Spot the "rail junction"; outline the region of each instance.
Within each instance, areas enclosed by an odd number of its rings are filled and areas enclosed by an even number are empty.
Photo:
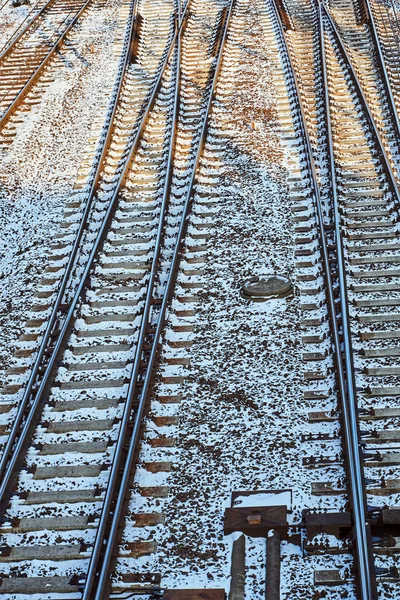
[[[38,286],[0,397],[0,600],[139,598],[173,600],[282,600],[310,598],[377,600],[400,598],[400,364],[400,251],[400,35],[399,4],[391,0],[131,0],[123,3],[124,31],[116,76],[88,168],[79,174],[65,208],[59,236],[52,241],[47,269]],[[101,7],[97,1],[51,0],[36,3],[0,48],[0,135],[10,147],[26,113],[40,101],[40,87],[51,81],[71,32],[77,36],[86,16]],[[267,109],[258,106],[256,77],[262,94],[272,89]],[[254,104],[239,83],[253,86]],[[267,391],[264,399],[256,398],[261,382]],[[257,268],[262,256],[270,269]],[[267,146],[272,135],[280,149]],[[240,197],[248,208],[240,216]]]

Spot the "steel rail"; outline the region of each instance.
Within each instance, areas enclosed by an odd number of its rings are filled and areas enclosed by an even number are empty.
[[[291,17],[286,10],[284,4],[284,0],[273,0],[276,4],[276,8],[279,14],[280,22],[281,20],[284,30],[294,29],[293,22]]]
[[[110,145],[115,124],[114,120],[121,94],[124,76],[132,54],[132,46],[135,32],[137,0],[132,0],[131,8],[126,33],[126,38],[122,55],[110,106],[100,138],[101,152],[96,151],[96,158],[92,170],[94,174],[85,206],[62,279],[55,298],[40,345],[37,351],[34,363],[20,403],[0,461],[0,481],[5,471],[26,410],[34,392],[34,388],[42,366],[59,313],[80,246],[87,224],[88,217],[94,201],[94,197],[98,186],[104,161]]]
[[[109,581],[110,573],[110,567],[118,537],[118,531],[121,521],[135,457],[137,453],[142,421],[154,374],[154,370],[159,352],[159,345],[161,334],[165,324],[167,308],[173,292],[180,260],[182,243],[188,226],[188,217],[192,202],[192,196],[198,168],[205,142],[208,129],[208,119],[215,93],[222,62],[222,58],[233,8],[235,0],[230,0],[229,8],[224,20],[214,71],[212,78],[197,147],[191,170],[190,178],[184,202],[182,215],[174,249],[169,268],[168,276],[160,308],[155,332],[138,405],[135,416],[133,426],[125,459],[121,481],[118,487],[118,493],[115,504],[111,513],[104,516],[111,519],[110,530],[105,549],[104,557],[98,579],[98,584],[93,600],[105,600],[104,592]],[[139,368],[143,350],[139,348],[135,358],[135,370],[129,384],[128,393],[128,402],[131,406],[137,394],[137,389]],[[92,600],[92,596],[84,595],[81,600]],[[145,328],[143,328],[143,339],[144,341]],[[150,294],[147,300],[151,302]],[[121,446],[121,456],[123,451],[123,446]],[[159,231],[161,240],[161,228]]]
[[[396,106],[391,83],[387,69],[386,63],[382,49],[382,45],[381,45],[370,0],[364,0],[364,5],[368,13],[371,33],[377,50],[380,65],[383,76],[384,82],[389,100],[390,109],[394,120],[398,141],[400,140],[400,121]]]
[[[326,237],[323,212],[315,162],[299,85],[288,45],[276,5],[274,0],[272,4],[274,8],[281,39],[285,48],[290,71],[294,84],[300,115],[300,120],[305,141],[313,191],[316,199],[317,217],[319,228],[323,267],[331,332],[334,349],[335,371],[344,425],[344,440],[346,452],[346,459],[351,489],[353,511],[359,512],[360,505],[359,498],[359,491],[356,484],[357,479],[352,479],[360,470],[356,463],[360,463],[360,454],[359,435],[355,441],[353,434],[354,426],[357,422],[357,415],[354,424],[354,412],[349,401],[349,392],[354,398],[354,380],[345,369],[350,364],[352,374],[352,353],[348,354],[351,349],[348,344],[345,344],[345,362],[343,359],[338,320],[329,255],[328,243]],[[372,586],[368,583],[373,576],[370,569],[370,562],[365,560],[365,546],[363,541],[365,536],[362,531],[356,538],[356,550],[357,562],[363,568],[359,572],[359,578],[364,580],[362,587],[368,591]],[[338,220],[335,224],[336,242],[338,248],[342,248],[341,228],[337,226]],[[367,529],[366,523],[358,518],[355,522],[357,528]],[[364,595],[362,600],[374,600],[374,596]],[[342,280],[340,288],[342,294],[346,286]],[[341,294],[341,303],[346,302],[347,294],[343,299]],[[366,513],[361,504],[361,516]],[[343,269],[341,273],[343,277]]]
[[[324,0],[318,0],[323,9],[334,32],[340,49],[348,68],[355,87],[367,116],[375,139],[377,143],[379,151],[383,158],[383,165],[389,178],[389,182],[395,197],[398,208],[400,208],[400,189],[394,173],[380,133],[373,116],[367,99],[365,95],[349,54],[342,39],[339,31]]]
[[[126,439],[130,424],[135,395],[134,390],[131,394],[132,382],[136,382],[139,375],[149,318],[153,302],[153,294],[161,251],[165,219],[169,202],[173,171],[179,110],[181,70],[181,19],[180,4],[176,16],[176,51],[175,84],[172,115],[171,129],[166,166],[166,172],[154,250],[140,326],[138,338],[136,345],[131,376],[119,430],[105,495],[82,596],[82,600],[89,600],[93,598],[102,598],[109,581],[108,575],[113,554],[106,551],[109,545],[114,543],[107,536],[112,509],[115,499],[117,485],[121,475],[123,457],[126,445]],[[189,1],[185,9],[189,6]]]
[[[25,84],[0,118],[0,130],[4,127],[11,117],[19,107],[33,87],[54,55],[59,49],[63,43],[66,37],[88,7],[94,0],[86,0],[81,8],[61,35],[60,35],[55,43]]]
[[[24,27],[23,26],[26,21],[29,17],[35,10],[40,1],[38,1],[19,26],[13,33],[11,37],[7,40],[3,46],[0,51],[0,60],[4,60],[15,47],[15,46],[21,38],[28,30],[39,18],[44,12],[54,4],[58,0],[48,0],[45,4],[33,17]],[[22,29],[18,34],[18,32],[21,27]]]
[[[32,434],[32,430],[39,418],[39,410],[57,369],[58,362],[69,334],[72,329],[75,316],[76,309],[85,290],[86,281],[90,275],[94,261],[103,242],[116,207],[120,189],[124,182],[130,164],[140,141],[144,127],[154,103],[160,86],[163,73],[167,65],[175,43],[177,33],[176,31],[165,50],[163,58],[155,77],[155,81],[147,104],[142,116],[138,130],[132,142],[123,167],[96,237],[91,248],[88,258],[70,304],[55,346],[42,377],[41,381],[23,425],[20,435],[15,443],[15,446],[9,454],[7,465],[0,486],[0,522],[4,515],[11,493],[18,466],[23,460],[24,449]],[[187,3],[185,7],[181,23],[181,27],[187,16]]]
[[[336,251],[338,271],[339,293],[341,312],[343,348],[347,388],[347,399],[348,411],[343,414],[346,434],[350,438],[347,444],[349,471],[349,481],[351,493],[357,553],[358,571],[358,580],[362,600],[373,600],[377,598],[377,588],[371,542],[371,532],[367,520],[367,502],[362,457],[363,452],[359,427],[357,407],[357,398],[349,310],[347,292],[346,273],[337,187],[336,168],[333,146],[333,139],[325,43],[324,38],[325,30],[322,4],[320,4],[319,11],[321,44],[322,66],[324,85],[324,102],[331,181],[331,187],[333,202],[333,215],[336,244]]]

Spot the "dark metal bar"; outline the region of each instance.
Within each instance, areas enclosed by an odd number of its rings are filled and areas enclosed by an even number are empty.
[[[346,273],[337,189],[336,170],[333,148],[333,142],[329,96],[329,87],[324,37],[325,29],[323,15],[324,7],[320,3],[320,27],[324,89],[325,118],[327,129],[327,137],[331,179],[331,188],[333,200],[333,207],[340,303],[341,309],[343,349],[345,362],[347,390],[347,410],[343,411],[343,419],[345,427],[347,458],[349,469],[349,482],[350,486],[358,569],[358,578],[361,596],[363,600],[371,600],[377,596],[376,577],[373,567],[373,559],[369,527],[366,523],[367,504],[362,459],[362,450],[358,420],[355,378],[347,293]]]
[[[198,167],[205,141],[208,127],[208,116],[210,111],[221,66],[222,57],[233,7],[234,0],[230,0],[229,10],[225,21],[216,64],[205,111],[196,154],[192,166],[191,176],[186,195],[179,229],[164,294],[161,305],[155,333],[139,403],[136,413],[133,428],[125,461],[124,468],[113,512],[111,516],[111,524],[103,561],[99,575],[97,588],[93,600],[103,600],[103,594],[109,579],[109,568],[118,537],[118,529],[120,525],[124,504],[135,456],[137,452],[141,425],[154,373],[154,368],[158,354],[160,338],[165,322],[167,307],[173,291],[180,259],[181,248],[187,226],[187,218],[191,206],[192,194]],[[131,404],[136,394],[137,386],[137,381],[133,376],[130,381],[127,404]],[[91,600],[92,596],[86,593],[81,600]]]
[[[63,276],[61,280],[53,306],[39,347],[37,351],[34,363],[20,403],[0,461],[0,479],[4,474],[26,410],[31,399],[34,394],[34,389],[45,355],[48,351],[52,333],[56,325],[58,315],[67,287],[87,224],[88,217],[94,201],[94,196],[98,186],[104,160],[110,144],[114,126],[114,120],[121,93],[123,81],[126,69],[131,59],[131,49],[134,35],[135,23],[136,0],[133,0],[130,18],[131,25],[127,30],[127,40],[125,44],[125,53],[122,57],[120,72],[117,79],[117,85],[114,91],[110,114],[107,118],[100,139],[105,138],[100,155],[97,154],[95,171],[88,197],[73,244]]]
[[[231,579],[229,596],[229,600],[245,600],[245,562],[246,540],[244,535],[240,535],[240,537],[233,542],[231,564]]]
[[[280,600],[281,560],[281,539],[279,533],[276,531],[271,531],[266,540],[266,600]]]
[[[0,488],[0,521],[3,517],[12,491],[18,467],[22,462],[26,446],[32,435],[35,424],[38,420],[43,401],[56,371],[65,344],[74,322],[76,309],[84,293],[87,280],[98,252],[104,240],[113,216],[117,203],[119,191],[141,138],[144,127],[154,103],[160,86],[163,73],[167,65],[175,43],[177,34],[177,30],[167,47],[145,110],[144,110],[139,128],[132,143],[119,179],[105,214],[99,231],[91,249],[89,256],[73,298],[68,308],[68,312],[63,323],[60,333],[33,401],[30,407],[18,439],[8,458],[9,459]],[[181,22],[187,17],[187,4]]]
[[[368,20],[368,13],[366,5],[365,0],[360,0],[361,14],[361,18],[358,18],[356,14],[356,19],[357,25],[361,25],[365,24]]]
[[[275,0],[277,9],[282,23],[285,30],[289,30],[294,29],[293,23],[291,18],[287,11],[286,12],[285,7],[283,1],[284,0]]]
[[[330,265],[327,241],[325,231],[321,200],[313,154],[307,127],[307,123],[301,98],[300,90],[281,22],[274,1],[273,4],[280,32],[281,38],[284,43],[296,93],[304,136],[306,142],[307,156],[310,167],[312,184],[315,194],[322,255],[326,290],[330,320],[331,333],[333,340],[337,383],[345,427],[344,438],[347,455],[347,460],[350,482],[355,495],[353,510],[358,511],[360,506],[359,493],[352,476],[359,478],[360,466],[360,455],[358,445],[358,440],[354,440],[352,419],[353,415],[349,402],[348,396],[349,390],[354,383],[350,376],[347,381],[345,373],[341,348],[340,337]],[[357,535],[362,546],[356,545],[356,553],[362,555],[358,561],[362,567],[361,577],[369,581],[374,575],[370,569],[370,562],[365,560],[365,548],[363,540],[367,537],[365,521],[361,522],[357,517],[356,527],[362,527],[362,531]],[[339,237],[335,238],[337,245],[341,247],[341,232],[339,228],[336,233]],[[351,369],[350,375],[352,371],[351,354],[345,357],[346,365],[350,364]],[[372,596],[365,595],[362,600],[372,600]],[[364,586],[367,591],[372,588],[367,582]],[[365,507],[361,505],[362,515]],[[348,345],[344,350],[349,351]],[[354,445],[357,450],[354,454]]]

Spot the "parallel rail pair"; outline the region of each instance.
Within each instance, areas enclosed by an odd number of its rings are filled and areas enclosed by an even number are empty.
[[[69,34],[78,22],[85,11],[90,7],[92,0],[81,2],[73,0],[67,0],[61,3],[54,0],[48,0],[41,9],[36,12],[33,9],[14,34],[0,51],[0,130],[2,130],[24,101],[46,69],[55,55],[61,48]],[[27,18],[33,13],[32,19]]]
[[[377,600],[377,581],[373,556],[369,508],[367,504],[363,460],[363,444],[360,432],[352,341],[347,293],[346,272],[334,153],[329,96],[326,53],[323,34],[328,26],[333,33],[343,61],[346,65],[372,131],[376,145],[383,159],[384,167],[390,187],[398,207],[400,206],[400,193],[398,185],[398,175],[392,167],[382,136],[374,119],[364,92],[340,33],[324,1],[319,2],[319,32],[321,48],[321,60],[324,90],[324,121],[327,133],[328,162],[331,176],[332,222],[327,225],[334,228],[334,260],[331,244],[328,240],[313,148],[308,130],[307,119],[302,102],[300,88],[284,30],[294,28],[283,2],[277,0],[274,4],[281,37],[286,48],[287,58],[298,102],[302,129],[305,138],[312,184],[316,200],[321,250],[332,339],[334,344],[337,383],[341,407],[344,434],[345,458],[353,519],[354,548],[358,594],[362,600]],[[378,56],[387,102],[390,109],[393,129],[400,141],[399,118],[381,46],[370,5],[367,0],[364,7],[371,24],[371,29]],[[337,281],[339,289],[340,311],[335,301],[337,297],[335,286]],[[337,265],[336,280],[332,273],[332,261]]]

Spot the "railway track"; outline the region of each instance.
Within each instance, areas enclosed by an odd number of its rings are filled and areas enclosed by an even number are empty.
[[[293,172],[297,175],[292,184],[293,205],[292,209],[296,236],[297,277],[302,313],[302,335],[305,385],[303,394],[308,423],[302,436],[302,465],[311,472],[311,501],[319,512],[345,512],[348,500],[346,493],[346,469],[340,436],[339,415],[341,400],[347,398],[347,393],[337,325],[335,287],[331,271],[332,251],[330,244],[328,224],[331,216],[328,183],[326,177],[328,167],[325,138],[321,133],[320,117],[323,100],[319,96],[323,89],[322,70],[317,62],[308,60],[310,56],[319,57],[319,43],[314,8],[307,3],[285,3],[285,13],[280,6],[273,5],[272,13],[278,50],[282,55],[285,78],[281,85],[287,97],[287,113],[282,115],[282,127],[287,133]],[[325,573],[336,574],[343,585],[354,567],[347,540],[321,534],[314,539],[304,539],[302,568],[308,575],[308,584],[318,596],[318,588],[325,589],[325,593],[331,593],[333,579],[325,579]],[[356,592],[350,577],[345,593],[352,597]],[[320,421],[320,414],[330,415],[330,419]],[[301,159],[302,155],[308,157],[305,166]],[[295,142],[289,132],[296,130]],[[283,21],[289,29],[284,34]],[[304,583],[300,589],[307,590]],[[324,555],[324,562],[319,561]]]
[[[130,24],[125,42],[125,54],[123,58],[114,97],[96,158],[92,175],[89,179],[78,183],[77,193],[70,203],[66,213],[67,228],[54,245],[53,265],[50,269],[49,277],[42,282],[43,286],[38,295],[39,299],[35,321],[31,324],[43,323],[47,326],[31,377],[25,390],[25,400],[40,399],[32,390],[40,366],[55,323],[60,323],[59,303],[66,302],[73,295],[77,280],[76,271],[82,270],[82,265],[77,258],[83,244],[84,252],[79,256],[84,266],[90,252],[90,238],[97,233],[108,203],[120,179],[120,174],[129,149],[128,142],[138,145],[139,136],[135,128],[138,117],[142,117],[143,123],[146,104],[146,99],[154,83],[167,42],[171,35],[172,29],[173,6],[168,4],[157,19],[152,20],[144,32],[139,30],[145,14],[142,10],[137,19],[135,3],[131,3]],[[152,53],[147,56],[147,44],[152,43],[153,27],[157,27],[158,34],[162,33],[158,46],[152,45]],[[139,40],[136,55],[131,55],[135,34]],[[92,219],[92,226],[85,232],[88,216]],[[22,356],[30,355],[33,350],[21,350]],[[10,450],[15,439],[8,438]],[[60,277],[60,273],[64,273],[58,289],[57,284]],[[50,306],[51,312],[48,323],[46,317]],[[35,339],[40,333],[40,328],[32,337]],[[25,416],[20,404],[20,417]],[[130,65],[135,58],[138,64]],[[8,458],[4,453],[2,459]],[[134,27],[138,20],[139,25]],[[55,299],[54,289],[57,293]]]
[[[29,380],[24,403],[3,456],[2,507],[6,510],[3,531],[10,577],[2,579],[0,596],[26,591],[26,577],[11,577],[15,572],[28,575],[30,593],[73,593],[82,590],[82,598],[102,598],[109,583],[108,575],[137,443],[159,341],[174,280],[197,167],[201,153],[229,18],[228,6],[217,1],[206,9],[196,1],[177,10],[171,3],[160,2],[157,12],[143,1],[136,10],[135,33],[128,43],[129,50],[137,44],[137,56],[131,66],[126,61],[118,106],[113,115],[113,125],[96,172],[77,232],[63,281],[51,313],[58,334],[54,350],[41,344],[41,359],[36,358],[35,376]],[[26,562],[35,559],[44,560],[47,567],[34,575]],[[90,249],[93,230],[82,236],[90,215],[90,224],[102,219]],[[25,461],[10,508],[6,508],[17,474]],[[62,323],[57,314],[63,301],[69,312]],[[61,264],[68,258],[63,242],[54,247],[61,252]],[[46,545],[39,532],[45,524],[49,534]],[[44,318],[48,339],[56,337]],[[204,50],[203,62],[198,55],[199,43]],[[132,544],[131,553],[142,552]],[[154,27],[159,41],[154,45]],[[153,51],[143,51],[150,42]],[[132,86],[137,76],[141,85]],[[24,510],[17,508],[23,498]],[[40,367],[46,354],[49,361]]]
[[[51,353],[55,347],[54,328],[62,329],[65,325],[67,318],[71,319],[72,312],[67,310],[76,293],[82,273],[86,269],[96,238],[99,245],[98,233],[101,227],[105,227],[107,213],[120,188],[130,149],[133,153],[139,142],[142,130],[160,82],[159,70],[167,42],[172,33],[172,13],[166,13],[162,31],[164,35],[156,51],[152,51],[150,59],[144,58],[153,33],[151,26],[147,30],[151,36],[140,35],[140,43],[137,50],[138,66],[130,65],[135,58],[131,53],[137,29],[135,25],[141,18],[136,19],[136,4],[132,3],[121,61],[114,91],[89,174],[85,165],[77,180],[75,193],[67,207],[63,230],[54,246],[51,264],[37,296],[38,303],[28,324],[28,331],[22,342],[41,340],[35,354],[35,345],[30,348],[21,348],[20,354],[26,365],[17,366],[8,386],[2,391],[6,394],[23,388],[20,373],[25,373],[28,377],[1,461],[0,469],[3,476],[13,446],[17,439],[28,405],[36,403],[32,410],[32,415],[38,405],[52,367],[55,362],[55,355]],[[37,390],[39,373],[43,368],[43,361],[47,368],[43,377],[41,389]]]
[[[223,104],[233,84],[228,70],[238,59],[244,9],[224,0],[176,2],[172,0],[132,0],[117,80],[97,145],[77,180],[75,193],[68,203],[62,232],[53,245],[50,266],[40,286],[37,299],[0,401],[3,453],[0,460],[1,570],[0,598],[21,597],[100,599],[134,593],[155,597],[162,595],[160,574],[154,569],[158,535],[168,513],[167,484],[175,454],[173,431],[177,425],[181,388],[195,335],[198,294],[203,289],[215,215],[220,163],[230,126]],[[270,1],[259,14],[270,45],[290,174],[288,181],[296,239],[296,287],[300,299],[305,384],[302,410],[307,412],[307,423],[300,429],[302,456],[295,493],[303,500],[302,510],[297,506],[288,526],[301,533],[302,556],[292,555],[304,574],[302,592],[374,600],[397,594],[399,562],[397,558],[400,484],[395,472],[400,462],[399,357],[399,217],[397,96],[392,33],[383,28],[383,4],[332,0],[329,4],[296,0]],[[9,44],[10,56],[38,22],[39,16]],[[207,121],[216,94],[218,106],[210,134]],[[155,388],[153,380],[160,353],[163,357]],[[288,581],[295,579],[287,564],[283,567]],[[145,453],[138,455],[145,427]],[[50,0],[42,14],[57,4]],[[322,509],[328,516],[318,521]]]
[[[91,0],[84,2],[73,0],[49,0],[29,19],[20,26],[10,40],[0,52],[0,128],[3,128],[27,96],[39,79],[55,54],[61,47],[64,41],[82,15],[91,4]]]
[[[395,105],[398,112],[400,106],[399,91],[399,84],[398,61],[400,54],[399,21],[395,6],[391,0],[380,2],[367,2],[368,17],[372,20],[372,25],[378,38],[380,50],[385,63]]]
[[[396,358],[398,354],[396,324],[398,317],[397,278],[398,196],[393,162],[383,149],[385,132],[375,121],[379,118],[375,111],[382,88],[377,82],[380,73],[374,72],[365,97],[360,81],[370,68],[371,48],[361,39],[354,37],[369,54],[365,64],[361,64],[362,52],[358,57],[358,76],[346,51],[339,29],[335,25],[326,6],[320,3],[320,19],[316,22],[314,9],[286,2],[290,29],[287,34],[291,51],[296,56],[314,56],[314,64],[298,75],[298,94],[304,99],[308,93],[307,83],[315,81],[314,72],[322,73],[325,108],[324,113],[309,110],[306,101],[304,114],[317,162],[323,152],[314,133],[320,127],[326,135],[332,180],[331,194],[324,198],[326,214],[320,221],[320,234],[326,238],[329,261],[322,269],[329,289],[331,279],[334,291],[330,322],[331,334],[342,350],[335,362],[337,382],[343,381],[339,415],[337,410],[327,410],[326,399],[309,418],[327,427],[315,437],[319,448],[309,462],[312,467],[327,473],[327,465],[343,461],[335,450],[336,440],[340,439],[340,429],[331,425],[340,422],[343,430],[346,480],[333,485],[328,478],[315,486],[334,495],[348,490],[353,516],[353,549],[355,553],[356,593],[359,598],[378,598],[393,590],[397,576],[397,562],[390,548],[395,542],[390,537],[390,527],[395,525],[397,512],[396,479],[392,479],[394,466],[398,464],[396,404],[398,366]],[[313,40],[320,35],[323,50],[321,61],[313,48]],[[320,365],[313,377],[328,384]],[[385,104],[383,95],[379,101],[390,112],[390,103]],[[317,544],[311,552],[319,552],[323,548]],[[314,262],[310,261],[310,270],[315,271]],[[314,166],[316,183],[319,173]],[[346,423],[346,410],[351,418]]]
[[[358,117],[356,126],[354,117],[362,106],[357,90],[351,85],[345,86],[338,80],[343,78],[343,69],[332,31],[321,15],[326,44],[327,87],[330,99],[337,89],[345,93],[336,102],[329,100],[332,137],[331,154],[338,186],[337,203],[338,219],[341,224],[345,257],[344,262],[347,275],[348,304],[354,308],[349,311],[349,328],[352,339],[355,386],[359,389],[357,405],[361,423],[360,437],[361,455],[364,465],[364,478],[370,484],[366,489],[366,505],[371,521],[381,525],[381,532],[375,543],[375,562],[387,577],[397,578],[397,567],[385,545],[390,545],[388,538],[390,532],[391,514],[396,515],[397,500],[395,495],[389,494],[383,501],[379,491],[390,480],[391,466],[398,464],[399,457],[397,445],[398,434],[394,399],[398,388],[397,342],[396,323],[398,319],[397,282],[398,201],[396,191],[388,177],[389,165],[382,160],[381,147],[374,135],[372,145],[367,134],[373,134],[371,120]],[[339,113],[348,109],[351,131],[339,127]],[[340,140],[340,148],[334,149],[335,140]],[[355,168],[358,176],[357,184],[353,180]],[[356,145],[359,152],[354,156]],[[381,594],[385,590],[381,583]]]
[[[400,125],[385,60],[382,55],[378,36],[373,21],[367,17],[371,14],[370,4],[366,2],[365,7],[360,2],[334,1],[329,3],[332,20],[340,33],[342,43],[346,48],[348,56],[368,102],[369,109],[374,118],[376,126],[382,138],[383,144],[395,173],[398,174],[398,142],[400,131]]]
[[[4,50],[23,27],[34,18],[36,13],[42,8],[45,3],[43,0],[39,0],[35,2],[32,8],[28,9],[28,8],[21,14],[14,15],[14,23],[7,23],[7,18],[4,14],[5,10],[9,9],[7,0],[1,3],[0,10],[3,14],[4,20],[3,26],[5,30],[1,36],[2,40],[0,48],[0,53]]]

